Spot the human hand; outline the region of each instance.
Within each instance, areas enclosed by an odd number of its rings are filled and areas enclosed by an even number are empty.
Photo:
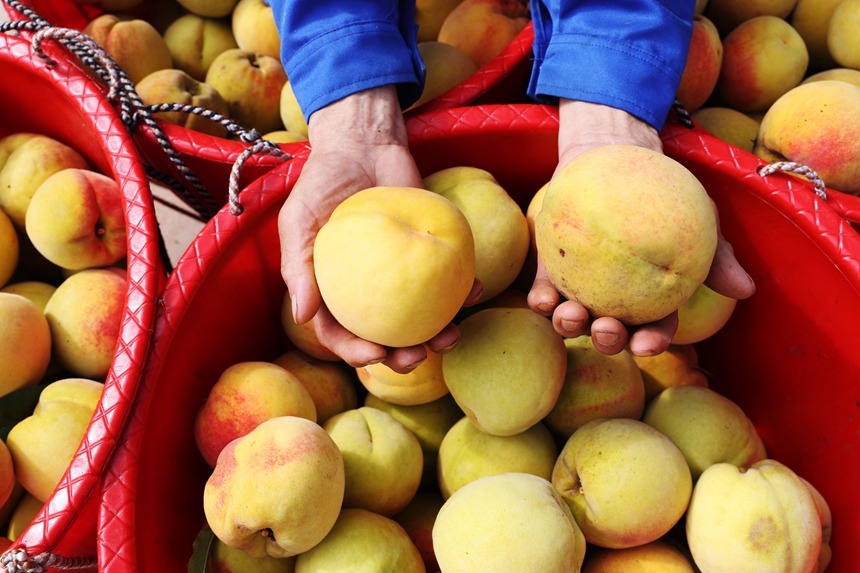
[[[615,354],[628,347],[633,354],[646,356],[659,354],[667,349],[678,326],[677,311],[656,322],[629,328],[613,317],[600,317],[592,320],[586,308],[574,300],[561,300],[561,295],[551,282],[538,254],[536,277],[528,296],[530,308],[551,318],[557,332],[568,339],[590,333],[596,349],[606,354]],[[559,140],[559,165],[556,172],[582,152],[602,145],[615,144],[634,144],[662,152],[662,143],[656,129],[624,111],[602,105],[562,99],[559,108],[560,117]],[[705,284],[717,292],[731,298],[742,299],[751,296],[755,290],[754,283],[736,259],[732,247],[718,231],[718,240],[716,253]]]
[[[317,233],[336,207],[345,199],[358,191],[375,186],[423,187],[422,179],[408,148],[405,124],[394,87],[387,86],[353,94],[315,112],[309,120],[308,133],[312,151],[299,178],[280,211],[278,224],[281,247],[281,273],[291,297],[293,319],[300,324],[313,319],[318,340],[353,367],[382,362],[393,370],[402,373],[412,370],[426,357],[427,350],[424,345],[393,349],[359,338],[340,325],[323,303],[314,273],[313,246]],[[434,352],[445,352],[453,348],[459,337],[459,330],[452,324],[425,344]],[[475,300],[480,293],[473,290],[468,302]]]

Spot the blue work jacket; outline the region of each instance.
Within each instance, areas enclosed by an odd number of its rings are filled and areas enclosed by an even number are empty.
[[[673,102],[689,49],[695,1],[689,0],[532,0],[531,9],[535,35],[533,67],[527,94],[539,102],[554,103],[561,97],[609,105],[627,111],[660,130]],[[403,108],[417,100],[423,87],[425,68],[417,48],[414,0],[270,0],[281,40],[281,60],[306,119],[315,111],[354,92],[395,83]]]

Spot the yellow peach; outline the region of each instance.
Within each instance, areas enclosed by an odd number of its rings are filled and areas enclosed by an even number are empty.
[[[381,363],[364,366],[356,369],[358,379],[368,392],[389,403],[404,405],[416,405],[431,402],[446,395],[449,391],[444,379],[442,369],[442,355],[428,349],[426,359],[413,370],[407,373],[398,373]]]
[[[335,414],[358,407],[357,385],[351,369],[345,363],[319,360],[295,348],[281,355],[274,360],[274,364],[284,368],[296,377],[310,394],[316,408],[317,422],[322,423]]]
[[[0,395],[5,395],[22,387],[35,385],[42,379],[50,363],[52,348],[51,333],[48,321],[40,309],[33,302],[21,295],[9,293],[0,293]]]

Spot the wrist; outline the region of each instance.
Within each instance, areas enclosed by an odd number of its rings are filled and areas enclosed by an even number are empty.
[[[623,110],[604,105],[581,101],[561,99],[559,105],[559,157],[562,165],[580,153],[592,148],[609,144],[631,144],[662,151],[662,143],[656,129],[644,121]]]
[[[407,145],[407,133],[395,86],[389,85],[362,91],[345,97],[313,113],[308,121],[308,137],[312,147],[331,147],[355,144],[363,147],[379,145]]]

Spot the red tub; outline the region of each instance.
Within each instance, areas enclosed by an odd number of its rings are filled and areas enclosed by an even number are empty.
[[[79,151],[95,169],[115,178],[120,185],[126,220],[128,285],[118,343],[100,401],[82,442],[60,483],[39,514],[17,540],[12,549],[21,549],[31,556],[47,553],[61,557],[95,557],[98,502],[102,474],[128,416],[148,353],[158,291],[165,282],[165,274],[161,262],[154,206],[142,163],[136,149],[101,87],[72,63],[64,59],[65,52],[46,42],[44,49],[57,63],[51,68],[32,53],[29,41],[0,34],[0,74],[4,86],[0,93],[0,136],[25,131],[41,133],[59,140]]]
[[[860,330],[860,236],[840,215],[812,192],[809,184],[781,174],[761,178],[755,171],[760,164],[748,154],[741,156],[703,131],[669,123],[663,133],[666,152],[696,173],[720,208],[723,231],[759,287],[755,297],[741,302],[727,326],[700,347],[701,365],[713,374],[713,387],[739,403],[753,419],[773,457],[788,464],[822,491],[833,508],[833,573],[853,573],[860,551],[854,542],[860,529],[860,491],[854,485],[860,465],[856,417],[860,412],[860,357],[854,345]],[[156,322],[153,350],[131,418],[103,480],[99,556],[103,572],[186,572],[194,538],[204,522],[201,491],[210,472],[196,450],[192,429],[193,416],[221,369],[236,361],[272,358],[289,347],[278,319],[284,287],[279,272],[276,217],[303,160],[280,166],[241,193],[246,210],[238,219],[224,210],[211,220],[177,265],[166,286]],[[459,108],[413,117],[409,122],[412,149],[423,174],[458,164],[489,169],[524,208],[533,194],[551,175],[556,161],[557,114],[554,108],[534,105],[503,105]]]

